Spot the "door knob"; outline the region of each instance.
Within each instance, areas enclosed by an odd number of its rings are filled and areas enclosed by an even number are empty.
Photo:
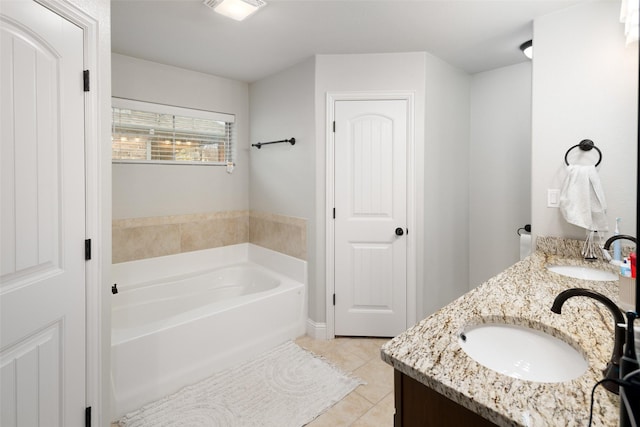
[[[395,234],[398,236],[402,236],[404,234],[404,230],[400,227],[399,227],[395,229]]]

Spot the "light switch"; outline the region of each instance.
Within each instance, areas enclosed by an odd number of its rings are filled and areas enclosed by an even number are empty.
[[[547,198],[547,207],[553,208],[557,208],[559,207],[560,191],[559,189],[548,189]]]

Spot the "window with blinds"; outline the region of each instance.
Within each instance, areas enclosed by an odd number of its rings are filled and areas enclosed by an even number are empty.
[[[112,99],[112,162],[125,163],[201,164],[214,165],[226,165],[234,162],[234,129],[235,115],[163,105],[117,98]]]

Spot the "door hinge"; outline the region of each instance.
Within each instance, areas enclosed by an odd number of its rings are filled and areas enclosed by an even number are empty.
[[[333,211],[333,219],[337,218],[336,217],[336,210],[334,206]]]
[[[84,70],[83,73],[83,82],[84,92],[89,92],[90,90],[90,71],[88,70]]]
[[[336,131],[336,123],[337,122],[333,121],[333,133],[337,132]]]
[[[86,239],[85,242],[85,260],[91,260],[91,239]]]
[[[334,292],[333,297],[333,304],[335,307],[336,303],[336,295]]]
[[[91,422],[92,408],[90,407],[86,407],[85,412],[85,427],[91,427]]]

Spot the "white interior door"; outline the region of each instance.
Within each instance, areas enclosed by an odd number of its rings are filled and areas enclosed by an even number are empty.
[[[1,239],[0,296],[0,426],[84,426],[85,408],[85,294],[84,253],[85,215],[83,54],[83,30],[34,1],[1,0],[0,5],[0,136],[1,140],[0,163],[0,226]]]
[[[407,100],[359,100],[359,101],[335,101],[334,193],[335,201],[334,245],[335,267],[335,335],[362,336],[394,336],[406,329],[407,255]]]

